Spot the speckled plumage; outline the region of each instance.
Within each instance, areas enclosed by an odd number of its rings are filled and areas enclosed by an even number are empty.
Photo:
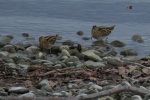
[[[109,35],[113,30],[116,25],[114,25],[110,27],[100,26],[102,27],[93,26],[91,34],[93,35],[91,36],[98,40],[101,40]]]

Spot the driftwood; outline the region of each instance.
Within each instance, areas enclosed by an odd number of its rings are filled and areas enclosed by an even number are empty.
[[[129,86],[120,86],[122,87],[118,87],[107,90],[102,91],[97,93],[89,94],[85,96],[75,97],[25,97],[21,98],[15,97],[0,97],[0,100],[4,100],[2,99],[7,100],[38,100],[36,99],[41,100],[90,100],[103,97],[106,96],[114,94],[117,94],[123,92],[132,92],[139,95],[144,96],[145,96],[144,100],[147,100],[148,96],[150,96],[150,94],[148,90],[145,90],[140,88]]]
[[[89,100],[102,97],[105,96],[106,96],[118,93],[125,92],[132,92],[139,95],[144,96],[144,94],[146,99],[148,95],[149,97],[150,94],[148,90],[145,90],[140,88],[128,86],[122,86],[120,87],[115,88],[107,90],[106,90],[96,93],[84,96],[78,98],[78,100]]]

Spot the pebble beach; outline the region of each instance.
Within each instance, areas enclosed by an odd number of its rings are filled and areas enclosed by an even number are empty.
[[[51,48],[51,54],[40,50],[39,45],[31,44],[24,44],[22,43],[14,44],[10,42],[14,39],[12,35],[8,35],[0,40],[0,85],[0,100],[14,100],[21,99],[25,100],[25,98],[29,100],[47,100],[51,99],[58,100],[104,100],[149,100],[150,98],[148,94],[150,90],[149,71],[150,73],[150,55],[145,55],[145,57],[139,57],[137,51],[132,49],[122,50],[124,51],[119,52],[113,49],[115,47],[124,47],[126,44],[120,41],[116,40],[110,43],[102,41],[95,41],[93,45],[89,47],[78,44],[76,44],[72,41],[64,41],[61,46],[55,45]],[[140,43],[145,41],[139,36],[133,36],[132,40]],[[131,87],[129,90],[125,88],[125,91],[113,92],[112,89],[120,89],[120,87]],[[92,95],[98,93],[106,93],[105,95],[93,96]],[[136,87],[139,91],[138,92],[131,90],[132,87]],[[22,34],[23,37],[27,38],[30,34]],[[83,32],[77,32],[78,35],[83,34]],[[140,91],[144,91],[143,94]],[[111,93],[107,92],[112,91]]]

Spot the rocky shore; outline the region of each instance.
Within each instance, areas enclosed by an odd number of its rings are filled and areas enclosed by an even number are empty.
[[[101,42],[95,41],[92,47],[88,47],[73,43],[72,41],[63,42],[61,46],[53,46],[51,49],[52,54],[49,54],[39,49],[38,45],[20,43],[16,44],[12,44],[11,41],[14,37],[10,35],[8,35],[0,40],[0,100],[15,100],[19,99],[26,100],[80,100],[150,100],[150,94],[149,96],[150,88],[150,55],[146,55],[146,56],[142,58],[138,57],[138,53],[134,50],[130,49],[119,52],[115,51],[112,47],[123,47],[127,45],[122,42],[117,40],[110,43]],[[135,37],[132,39],[141,43],[142,39],[135,39]],[[28,34],[23,33],[23,36],[28,37]],[[78,34],[83,34],[82,32],[78,32]],[[117,56],[118,53],[123,56]]]

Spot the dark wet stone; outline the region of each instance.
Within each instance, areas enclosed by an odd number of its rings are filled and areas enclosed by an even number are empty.
[[[25,37],[29,37],[29,34],[27,33],[22,33],[22,36]]]
[[[103,47],[107,46],[108,43],[104,41],[95,41],[91,44],[94,46],[99,46]]]
[[[78,31],[77,34],[81,36],[85,33],[82,31]]]
[[[113,66],[117,66],[115,67],[119,66],[122,66],[124,64],[120,61],[115,59],[109,59],[107,62],[107,64],[109,64]]]
[[[103,57],[106,56],[116,56],[118,52],[114,50],[110,51],[108,51],[103,53],[102,55]]]
[[[15,36],[9,35],[5,36],[11,39],[15,38],[13,37]]]
[[[91,38],[88,37],[84,37],[81,39],[85,40],[89,40]]]
[[[61,44],[66,45],[73,46],[74,44],[74,42],[70,40],[67,40],[65,41]]]
[[[4,51],[6,51],[12,53],[16,53],[16,51],[13,45],[6,45],[1,49]]]
[[[109,44],[113,45],[115,47],[122,47],[126,46],[126,44],[120,41],[116,40],[115,40]]]
[[[139,42],[139,43],[143,43],[144,41],[140,35],[134,35],[132,38],[132,40]]]
[[[137,56],[138,55],[137,51],[136,51],[132,49],[130,49],[126,50],[122,51],[121,50],[120,55],[126,56],[124,57],[129,56]]]

